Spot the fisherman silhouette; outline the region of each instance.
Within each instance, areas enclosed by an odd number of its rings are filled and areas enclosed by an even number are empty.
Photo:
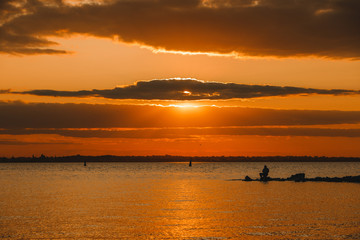
[[[269,167],[268,169],[266,165],[264,165],[264,167],[262,171],[263,172],[258,174],[260,174],[260,181],[267,181],[268,179]]]

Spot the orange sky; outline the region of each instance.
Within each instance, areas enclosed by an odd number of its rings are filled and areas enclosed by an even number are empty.
[[[323,6],[309,3],[285,4],[272,0],[246,5],[230,0],[225,7],[224,1],[158,1],[148,0],[126,3],[119,1],[104,1],[100,4],[74,4],[38,1],[37,5],[18,0],[6,0],[0,8],[0,156],[63,155],[79,154],[90,155],[112,154],[121,155],[143,155],[162,154],[185,155],[281,155],[360,156],[360,72],[359,49],[357,24],[350,22],[358,5],[349,7],[328,2]],[[306,17],[312,28],[291,15]],[[325,13],[321,11],[325,6],[333,9]],[[287,19],[292,28],[288,27],[281,19]],[[222,17],[217,20],[218,26],[213,25],[218,15]],[[270,26],[278,26],[269,31]],[[335,20],[339,26],[333,25]]]

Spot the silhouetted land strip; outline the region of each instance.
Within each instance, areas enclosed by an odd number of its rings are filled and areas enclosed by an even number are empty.
[[[274,178],[268,177],[266,181],[262,181],[261,179],[252,179],[246,175],[245,179],[232,179],[229,181],[248,181],[246,182],[257,181],[265,182],[274,181],[284,181],[305,182],[349,182],[360,183],[360,174],[359,176],[355,176],[335,177],[325,177],[305,178],[305,173],[300,173],[291,176],[287,178]]]
[[[8,158],[4,157],[0,158],[0,163],[22,163],[45,162],[53,163],[60,162],[124,162],[194,162],[263,162],[360,162],[360,157],[329,157],[295,156],[265,156],[257,157],[235,156],[199,156],[195,157],[187,156],[158,155],[148,156],[116,156],[112,155],[94,156],[85,156],[81,155],[67,156],[55,157],[42,155],[38,157],[14,157]]]

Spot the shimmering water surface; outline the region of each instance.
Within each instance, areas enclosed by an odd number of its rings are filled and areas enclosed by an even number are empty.
[[[186,163],[88,163],[87,168],[80,163],[14,163],[12,164],[0,164],[0,238],[21,239],[360,239],[360,184],[355,183],[287,182],[271,182],[267,183],[234,181],[226,180],[243,178],[247,175],[257,177],[265,163],[193,163],[192,168]],[[306,177],[360,175],[360,163],[267,163],[272,177],[287,177],[294,173],[306,172]]]

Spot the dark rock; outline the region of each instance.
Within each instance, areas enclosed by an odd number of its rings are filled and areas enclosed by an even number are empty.
[[[269,177],[264,177],[264,176],[260,178],[260,181],[266,182],[269,181],[273,180]]]
[[[313,181],[323,181],[323,178],[319,177],[317,177],[309,180]]]
[[[360,175],[358,176],[347,176],[342,178],[344,182],[355,182],[360,183]]]
[[[261,181],[265,182],[270,181],[288,181],[303,182],[307,181],[308,182],[343,182],[360,183],[360,175],[358,176],[346,176],[341,178],[337,177],[321,177],[309,178],[305,178],[305,173],[297,173],[299,174],[292,175],[288,178],[272,178],[268,177],[265,179],[252,179],[249,177],[247,175],[243,181]]]
[[[253,181],[253,179],[252,179],[248,176],[246,176],[244,180],[245,181]]]
[[[303,181],[307,180],[305,178],[305,173],[297,173],[299,174],[292,175],[287,179],[297,182]]]

